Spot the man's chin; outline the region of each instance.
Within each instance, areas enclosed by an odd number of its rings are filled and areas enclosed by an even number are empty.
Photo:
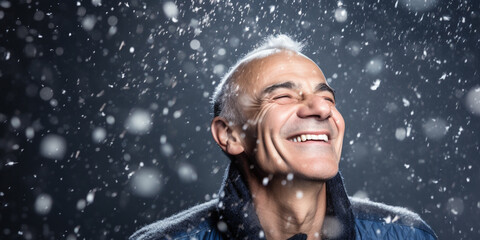
[[[295,171],[295,177],[307,180],[316,181],[321,181],[323,182],[328,180],[336,176],[338,172],[338,165],[325,166],[325,165],[321,168],[317,168],[317,167]]]

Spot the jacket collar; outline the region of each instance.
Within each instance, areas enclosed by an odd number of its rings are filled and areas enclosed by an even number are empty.
[[[265,235],[255,211],[253,204],[252,198],[246,183],[235,165],[230,164],[227,168],[221,188],[219,192],[219,201],[217,207],[219,214],[219,225],[223,222],[227,225],[227,229],[224,233],[228,239],[264,239]],[[343,179],[339,171],[336,176],[327,181],[327,211],[324,223],[324,234],[329,237],[326,239],[355,239],[354,217],[343,182]],[[293,237],[298,235],[303,237],[304,234],[298,234]]]

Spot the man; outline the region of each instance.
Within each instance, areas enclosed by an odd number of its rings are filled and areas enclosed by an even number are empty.
[[[302,45],[283,35],[269,37],[265,43],[242,58],[221,81],[214,95],[214,118],[211,125],[212,137],[231,160],[218,198],[185,211],[140,229],[129,239],[417,239],[437,239],[428,225],[423,222],[418,215],[405,209],[353,198],[348,198],[338,168],[345,129],[344,119],[335,106],[334,91],[329,87],[321,70],[314,62],[300,52]]]

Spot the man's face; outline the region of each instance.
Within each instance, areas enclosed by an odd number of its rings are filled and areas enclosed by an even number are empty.
[[[340,158],[345,127],[344,119],[335,106],[335,101],[333,93],[328,85],[322,72],[314,62],[293,52],[283,51],[265,58],[253,60],[239,69],[236,79],[239,88],[238,103],[241,111],[249,124],[243,125],[244,136],[243,143],[246,155],[255,162],[260,169],[267,174],[282,175],[292,173],[297,177],[310,179],[325,180],[336,175]]]

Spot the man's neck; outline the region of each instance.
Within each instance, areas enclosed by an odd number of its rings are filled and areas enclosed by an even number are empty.
[[[252,172],[247,171],[246,175],[249,188],[252,194],[255,209],[267,239],[287,239],[298,233],[303,233],[308,235],[308,239],[321,239],[321,232],[326,210],[326,191],[325,182],[314,181],[303,179],[295,179],[287,180],[286,177],[273,177],[266,185],[262,178],[260,181]]]

